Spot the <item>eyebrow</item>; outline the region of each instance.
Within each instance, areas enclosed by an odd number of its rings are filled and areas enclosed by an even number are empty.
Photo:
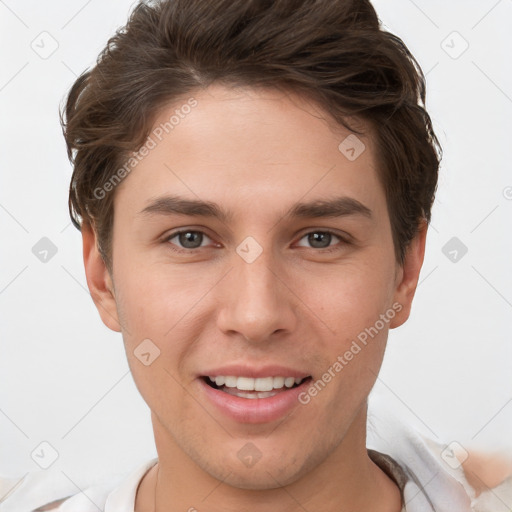
[[[369,208],[359,201],[353,198],[347,197],[341,197],[330,200],[317,200],[306,203],[299,203],[293,206],[286,216],[291,218],[295,217],[302,218],[339,217],[344,217],[358,215],[372,219],[372,212]]]
[[[227,223],[232,218],[232,214],[224,210],[218,205],[214,203],[206,201],[186,199],[178,196],[163,196],[152,200],[139,214],[148,215],[158,214],[163,215],[169,215],[178,214],[190,216],[199,216],[215,218]]]
[[[187,199],[177,196],[164,196],[152,199],[149,203],[139,214],[146,215],[171,215],[175,214],[215,218],[225,223],[233,219],[233,213],[222,209],[218,204],[207,201]],[[288,218],[311,218],[334,217],[360,216],[372,219],[372,211],[358,200],[344,196],[326,200],[316,200],[309,202],[295,204],[283,217]]]

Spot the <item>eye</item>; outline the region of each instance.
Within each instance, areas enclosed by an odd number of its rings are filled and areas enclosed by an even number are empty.
[[[177,251],[199,249],[197,248],[203,247],[208,244],[203,244],[203,242],[208,241],[213,241],[206,235],[202,231],[193,230],[181,230],[183,231],[176,232],[166,237],[165,241],[177,246],[178,247]]]
[[[298,244],[300,246],[304,246],[313,248],[318,249],[324,249],[332,247],[330,243],[336,240],[347,243],[342,237],[330,231],[312,231],[312,232],[305,234],[300,240]],[[300,242],[305,239],[309,246]]]

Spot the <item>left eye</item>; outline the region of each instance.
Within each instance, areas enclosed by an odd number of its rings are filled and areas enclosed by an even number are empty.
[[[194,249],[202,247],[205,239],[211,241],[209,237],[203,233],[199,231],[188,230],[176,233],[167,238],[166,242],[170,242],[184,249]],[[173,242],[176,238],[177,242]]]
[[[305,240],[310,244],[310,247],[320,249],[329,247],[333,241],[333,237],[339,241],[342,241],[341,237],[332,233],[328,231],[314,231],[316,232],[311,232],[303,236],[300,241]],[[298,246],[299,245],[305,246],[299,242]]]

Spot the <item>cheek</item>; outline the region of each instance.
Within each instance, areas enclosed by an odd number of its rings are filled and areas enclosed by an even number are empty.
[[[358,263],[346,264],[334,267],[320,279],[316,276],[298,278],[295,282],[300,284],[300,294],[306,304],[317,314],[318,318],[326,327],[326,331],[338,337],[342,341],[351,336],[355,336],[362,330],[374,324],[381,314],[388,309],[393,296],[392,277],[391,272],[386,278],[386,272],[377,265],[366,265]]]
[[[179,383],[183,380],[180,374],[181,362],[187,359],[194,348],[193,340],[198,338],[195,324],[191,323],[187,314],[197,300],[196,294],[186,286],[173,286],[179,284],[149,273],[145,273],[142,270],[136,274],[119,275],[122,284],[117,292],[118,311],[124,328],[122,333],[126,355],[134,381],[141,395],[151,409],[164,415],[169,414],[171,405],[176,411],[183,407],[183,389]]]
[[[172,266],[159,263],[151,264],[142,262],[131,269],[118,265],[117,281],[120,285],[117,296],[118,308],[119,313],[128,332],[149,337],[166,338],[174,328],[179,328],[200,301],[205,294],[215,283],[212,272],[206,273],[192,271],[184,266]]]
[[[197,347],[196,341],[201,338],[201,332],[207,327],[208,317],[205,310],[208,301],[204,299],[206,293],[216,282],[211,273],[205,276],[185,270],[185,266],[173,268],[167,265],[139,265],[137,273],[119,265],[117,269],[117,280],[120,284],[116,289],[118,311],[123,327],[123,339],[128,360],[136,383],[142,395],[148,403],[158,399],[157,389],[167,389],[166,394],[179,396],[180,390],[176,383],[182,380],[183,362],[192,358]]]

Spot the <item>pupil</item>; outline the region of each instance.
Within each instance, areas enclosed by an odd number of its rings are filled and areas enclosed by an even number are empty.
[[[316,232],[318,233],[310,233],[308,236],[308,240],[312,247],[319,248],[324,248],[329,246],[332,238],[330,233]]]
[[[197,248],[201,246],[202,238],[202,234],[198,232],[184,232],[179,234],[179,240],[181,245],[186,248]]]

